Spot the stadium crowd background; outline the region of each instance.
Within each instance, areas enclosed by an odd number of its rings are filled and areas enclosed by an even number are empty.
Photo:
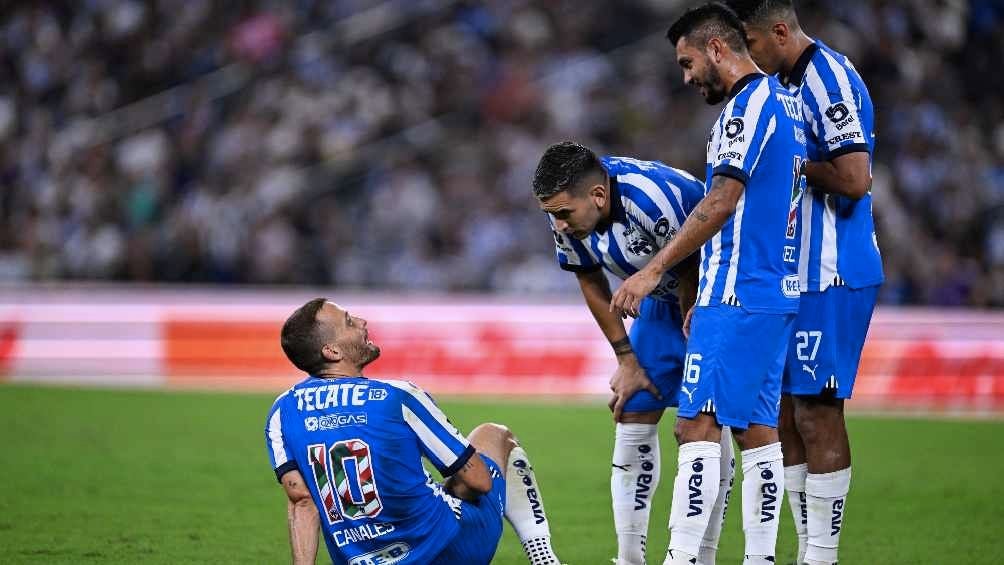
[[[682,83],[672,48],[663,38],[666,25],[689,2],[551,0],[495,2],[432,0],[338,1],[91,0],[17,3],[0,14],[0,281],[108,280],[112,281],[301,284],[401,291],[487,291],[530,294],[571,289],[575,279],[557,269],[544,218],[530,195],[529,178],[542,150],[551,143],[571,137],[604,152],[661,160],[702,176],[707,128],[718,112]],[[865,77],[876,105],[878,144],[874,174],[875,207],[887,274],[882,303],[1004,307],[1004,5],[994,0],[823,0],[798,3],[806,32],[848,54]]]

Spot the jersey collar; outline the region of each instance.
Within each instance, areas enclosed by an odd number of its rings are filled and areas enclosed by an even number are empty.
[[[785,82],[786,85],[801,85],[803,81],[806,70],[813,56],[820,47],[813,41],[802,53],[789,73]]]
[[[607,221],[602,225],[597,225],[594,231],[602,233],[609,229],[615,222],[622,222],[626,220],[626,213],[623,206],[619,185],[615,176],[608,170],[609,186],[609,197],[611,201],[610,216]]]
[[[744,76],[735,82],[729,94],[728,98],[731,99],[738,95],[745,86],[758,78],[765,76],[763,73],[755,72]]]

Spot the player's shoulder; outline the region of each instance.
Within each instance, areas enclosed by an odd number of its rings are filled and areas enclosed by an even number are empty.
[[[427,392],[418,385],[411,381],[400,379],[371,379],[370,381],[376,386],[384,388],[394,399],[400,400],[408,396],[416,397],[429,396]]]
[[[849,57],[830,47],[821,41],[816,39],[816,49],[808,64],[805,76],[806,81],[812,80],[821,82],[827,91],[836,90],[843,88],[855,88],[860,83],[864,83]]]

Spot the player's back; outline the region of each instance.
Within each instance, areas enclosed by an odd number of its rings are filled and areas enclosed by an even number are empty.
[[[360,377],[325,379],[309,377],[275,400],[266,431],[274,466],[281,469],[283,458],[300,470],[318,507],[322,529],[333,562],[355,565],[389,562],[405,564],[430,563],[457,533],[460,503],[429,478],[421,462],[423,454],[445,475],[466,461],[474,451],[424,392],[408,382],[373,380]]]
[[[772,76],[749,75],[734,86],[734,95],[721,114],[709,137],[706,190],[710,190],[714,175],[730,176],[744,183],[745,189],[737,204],[736,211],[702,250],[701,281],[698,304],[704,306],[720,303],[741,306],[750,312],[787,313],[797,311],[799,292],[797,270],[799,226],[797,212],[804,188],[803,163],[806,157],[800,102]]]

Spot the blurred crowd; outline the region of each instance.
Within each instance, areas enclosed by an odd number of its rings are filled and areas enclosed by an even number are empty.
[[[505,1],[359,0],[325,1],[87,0],[17,3],[0,14],[0,281],[87,280],[320,285],[386,291],[487,291],[528,294],[571,290],[575,279],[555,266],[551,235],[530,191],[530,178],[540,154],[551,142],[574,138],[601,152],[660,160],[702,175],[706,132],[718,112],[683,84],[664,30],[687,2],[648,0],[613,2],[570,0]],[[1004,6],[995,0],[822,0],[799,3],[803,28],[851,57],[869,85],[876,108],[875,211],[887,275],[883,303],[1004,307],[1004,42]]]

